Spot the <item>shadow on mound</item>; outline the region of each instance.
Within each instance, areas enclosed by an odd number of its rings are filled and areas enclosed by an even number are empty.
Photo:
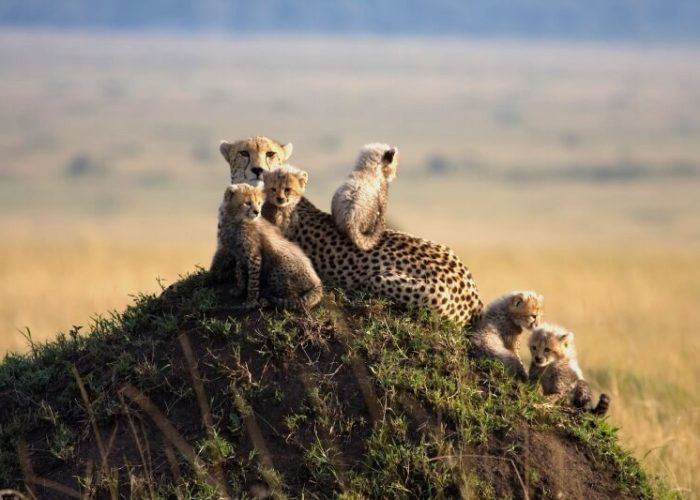
[[[498,366],[467,361],[465,334],[418,311],[398,313],[381,300],[330,293],[311,315],[270,310],[239,312],[225,289],[204,287],[206,275],[202,270],[179,282],[160,297],[142,296],[123,313],[95,319],[90,335],[79,335],[78,328],[45,345],[35,345],[29,355],[9,355],[0,367],[0,485],[48,498],[129,496],[133,497],[330,498],[500,498],[561,497],[565,498],[652,497],[668,494],[662,484],[648,478],[636,461],[618,446],[614,430],[597,417],[573,415],[547,404],[533,390],[509,380]]]

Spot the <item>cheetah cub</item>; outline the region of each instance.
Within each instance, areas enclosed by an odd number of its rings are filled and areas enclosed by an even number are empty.
[[[372,249],[377,243],[385,228],[385,217],[388,194],[388,185],[395,178],[399,161],[398,149],[384,144],[366,144],[361,150],[354,169],[343,184],[336,191],[332,200],[332,216],[337,228],[349,238],[358,249],[365,251]]]
[[[240,295],[247,282],[246,302],[241,307],[250,308],[259,305],[261,296],[276,305],[287,308],[306,309],[313,307],[322,299],[322,285],[309,259],[297,245],[284,238],[278,229],[260,216],[264,198],[263,189],[245,184],[234,184],[226,189],[219,213],[218,246],[211,265],[211,273],[216,274],[226,267],[231,260],[235,260],[235,284],[234,293]]]
[[[538,324],[541,318],[543,306],[543,296],[532,291],[514,291],[501,296],[489,304],[469,334],[471,344],[470,352],[474,357],[484,359],[495,359],[500,361],[505,365],[506,371],[516,378],[523,381],[527,380],[527,373],[518,353],[521,336],[525,329],[530,329]]]
[[[600,415],[604,415],[608,409],[610,401],[608,395],[602,393],[595,407],[592,392],[588,383],[584,380],[582,372],[578,364],[573,333],[561,327],[555,325],[543,324],[533,330],[529,342],[532,359],[529,377],[531,381],[541,384],[544,395],[564,395],[573,407]]]

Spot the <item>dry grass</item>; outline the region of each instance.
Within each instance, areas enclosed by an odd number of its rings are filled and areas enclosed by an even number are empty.
[[[27,348],[21,332],[29,327],[33,340],[38,341],[52,338],[58,330],[66,331],[74,324],[86,324],[93,315],[121,309],[131,301],[130,295],[141,292],[147,293],[159,290],[158,277],[172,281],[178,278],[178,274],[190,271],[196,263],[207,265],[203,249],[159,245],[139,246],[84,240],[56,246],[44,243],[23,243],[0,246],[0,330],[0,351]]]

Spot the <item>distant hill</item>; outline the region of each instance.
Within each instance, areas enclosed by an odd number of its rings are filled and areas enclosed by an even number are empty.
[[[216,31],[245,34],[296,33],[402,35],[428,35],[538,38],[646,40],[696,40],[700,38],[700,2],[692,0],[593,0],[586,2],[554,0],[474,0],[467,2],[456,0],[339,0],[332,2],[321,0],[266,0],[251,2],[236,0],[203,0],[196,2],[181,0],[75,0],[58,2],[46,0],[4,0],[0,5],[0,25],[99,29],[136,30]]]

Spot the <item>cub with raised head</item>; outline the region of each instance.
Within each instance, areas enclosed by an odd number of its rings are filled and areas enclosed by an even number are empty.
[[[489,304],[482,315],[468,334],[470,341],[470,354],[476,358],[497,360],[504,364],[507,372],[514,377],[523,381],[527,380],[527,373],[518,353],[521,337],[525,330],[531,329],[539,324],[543,310],[543,297],[538,293],[531,291],[515,291],[503,295]]]
[[[385,217],[389,183],[395,178],[399,161],[398,149],[385,144],[374,143],[365,145],[361,150],[354,169],[343,184],[336,191],[332,200],[332,215],[338,229],[344,234],[361,250],[369,250],[375,246],[385,229]]]
[[[246,301],[241,307],[250,308],[259,305],[261,297],[280,307],[302,309],[310,309],[322,299],[322,285],[310,261],[299,247],[285,238],[276,227],[260,216],[264,197],[262,189],[245,184],[236,184],[227,187],[219,212],[219,226],[217,238],[217,249],[212,262],[210,273],[216,274],[227,268],[231,260],[235,260],[235,294],[240,295],[247,283]]]
[[[565,396],[569,404],[575,408],[601,415],[605,414],[609,407],[610,399],[607,394],[601,394],[597,405],[594,405],[593,395],[589,385],[584,379],[582,372],[578,364],[574,341],[574,334],[560,326],[543,324],[533,330],[529,342],[532,359],[529,375],[530,380],[541,385],[544,395],[549,396]]]
[[[231,179],[231,184],[245,183],[255,186],[261,186],[263,173],[284,164],[292,154],[293,147],[291,143],[284,145],[272,139],[262,136],[253,136],[236,142],[220,141],[220,151],[230,167]]]
[[[263,207],[263,216],[281,229],[284,236],[298,244],[310,258],[316,270],[325,282],[346,290],[358,290],[385,297],[400,305],[411,305],[428,308],[441,318],[462,326],[469,322],[481,312],[482,306],[471,272],[449,247],[386,228],[375,247],[367,251],[359,250],[352,241],[337,228],[331,215],[320,210],[303,196],[308,177],[305,172],[290,166],[283,166],[264,174],[266,201]]]

